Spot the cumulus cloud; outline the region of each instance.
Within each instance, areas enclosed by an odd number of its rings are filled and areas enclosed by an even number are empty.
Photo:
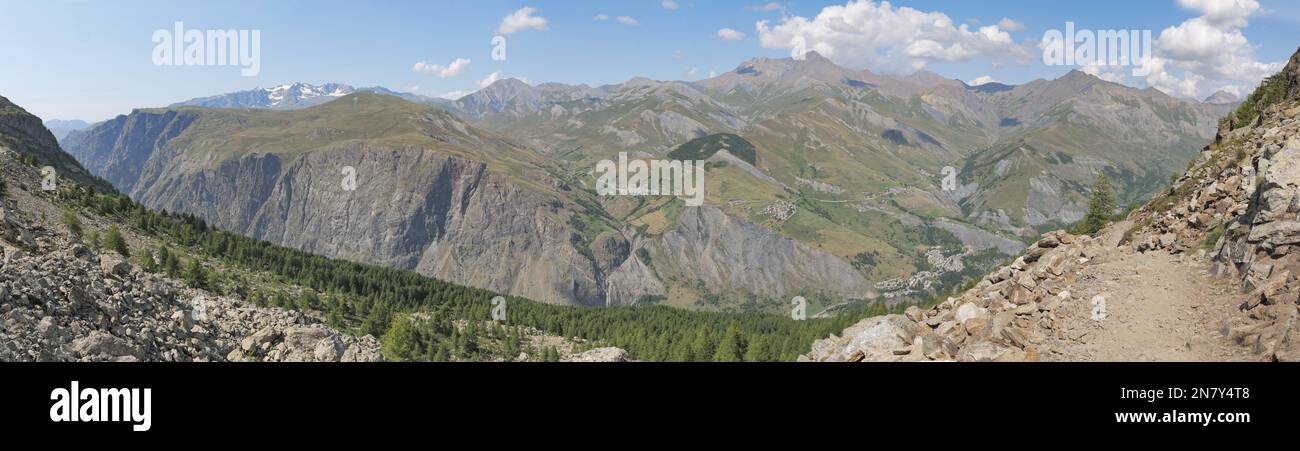
[[[535,16],[536,8],[530,7],[524,7],[504,17],[498,29],[498,33],[503,35],[510,34],[530,29],[541,30],[546,30],[548,22],[546,18],[539,16]]]
[[[717,36],[723,40],[732,41],[739,41],[743,40],[746,36],[746,34],[730,28],[722,28],[717,32]]]
[[[446,78],[455,76],[461,73],[467,67],[471,64],[471,60],[463,58],[458,58],[448,65],[433,64],[426,62],[418,62],[413,67],[413,71],[419,73],[429,75],[435,75],[441,78]]]
[[[673,0],[661,0],[660,4],[662,8],[671,10],[675,10],[680,7],[679,3]]]
[[[984,75],[976,78],[967,82],[968,85],[973,86],[978,86],[990,83],[994,83],[998,81],[988,75]]]
[[[1238,28],[1246,28],[1248,17],[1261,11],[1261,7],[1257,0],[1178,0],[1178,4],[1184,8],[1196,11],[1202,14],[1201,18],[1217,27],[1228,26]]]
[[[1154,56],[1143,68],[1150,70],[1144,81],[1149,85],[1170,94],[1201,99],[1217,89],[1233,93],[1250,92],[1262,79],[1280,71],[1282,62],[1260,62],[1255,55],[1256,46],[1250,43],[1241,30],[1249,25],[1248,18],[1263,12],[1257,0],[1177,0],[1180,6],[1202,14],[1161,31],[1155,42]]]
[[[501,73],[497,71],[493,72],[483,79],[477,82],[480,88],[485,88],[491,85],[500,79]]]
[[[998,25],[1001,29],[1012,32],[1017,32],[1025,30],[1025,24],[1019,21],[1004,17],[998,23]]]
[[[614,19],[618,22],[622,24],[631,26],[635,26],[639,25],[639,21],[636,19],[629,16],[618,16]]]
[[[594,22],[595,21],[605,21],[609,20],[609,16],[605,14],[598,14],[593,17]]]
[[[967,60],[978,57],[1030,59],[1029,50],[1012,39],[1009,33],[996,24],[973,29],[967,24],[956,26],[948,16],[940,12],[926,12],[907,7],[894,7],[891,3],[872,0],[852,0],[844,5],[824,7],[816,17],[786,16],[775,26],[764,20],[755,25],[763,48],[815,51],[841,64],[899,73],[921,69],[930,62]]]

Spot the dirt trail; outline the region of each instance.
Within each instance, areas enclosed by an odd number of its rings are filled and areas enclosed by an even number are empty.
[[[1143,254],[1116,247],[1124,230],[1128,229],[1127,224],[1118,224],[1104,237],[1100,255],[1081,268],[1073,285],[1077,292],[1072,292],[1065,323],[1066,345],[1060,347],[1052,360],[1083,361],[1239,361],[1259,360],[1245,348],[1230,341],[1221,333],[1225,323],[1236,310],[1241,298],[1230,281],[1215,279],[1208,272],[1209,263],[1206,259],[1155,251]],[[1104,298],[1104,302],[1092,302],[1098,294]]]

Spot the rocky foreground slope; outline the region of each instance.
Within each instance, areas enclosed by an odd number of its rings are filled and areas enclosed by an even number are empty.
[[[905,314],[869,318],[828,339],[818,341],[800,361],[1019,361],[1073,359],[1072,351],[1089,346],[1100,337],[1129,342],[1113,344],[1120,349],[1149,348],[1147,355],[1163,355],[1173,359],[1235,359],[1232,351],[1168,354],[1154,344],[1184,336],[1186,349],[1238,344],[1255,360],[1300,361],[1300,215],[1300,56],[1297,52],[1283,73],[1266,81],[1252,100],[1259,113],[1249,124],[1227,119],[1215,140],[1170,189],[1121,222],[1098,233],[1097,238],[1073,236],[1060,231],[1047,234],[1013,263],[985,277],[976,287],[929,310],[911,308]],[[1196,300],[1167,296],[1158,280],[1170,277],[1207,287]],[[1108,323],[1110,312],[1118,307],[1136,311],[1135,305],[1151,312],[1168,312],[1168,318],[1137,317]],[[1100,270],[1103,266],[1136,254],[1152,257],[1120,268],[1122,272]],[[1079,294],[1101,292],[1099,286],[1115,287],[1123,282],[1125,297]],[[1103,360],[1143,354],[1106,353],[1098,357]],[[1181,275],[1198,272],[1215,278],[1203,280]],[[1207,322],[1219,325],[1215,332],[1205,332]]]
[[[0,299],[0,361],[337,361],[354,362],[382,360],[378,340],[371,336],[357,337],[336,331],[297,311],[256,307],[233,298],[215,296],[158,275],[145,273],[113,252],[96,253],[83,244],[44,226],[30,213],[16,207],[36,207],[43,201],[11,186],[9,195],[18,199],[0,198]],[[34,169],[17,163],[11,150],[0,148],[0,163],[5,181],[34,180]]]

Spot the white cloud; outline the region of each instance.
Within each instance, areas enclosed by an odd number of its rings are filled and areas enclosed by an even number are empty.
[[[541,30],[546,30],[548,22],[546,18],[533,15],[537,10],[532,7],[523,7],[509,15],[504,17],[498,29],[498,33],[503,35],[510,34],[530,29]]]
[[[596,21],[605,21],[609,20],[609,16],[605,14],[598,14],[594,16],[593,15],[593,20]]]
[[[497,72],[493,72],[483,79],[477,82],[480,88],[485,88],[491,85],[500,79],[501,74],[498,70]]]
[[[767,12],[771,12],[784,9],[784,7],[781,3],[777,2],[769,2],[769,3],[757,5],[746,6],[745,9],[750,11]]]
[[[681,60],[684,56],[683,52],[679,49],[674,51],[672,54],[672,58],[675,60]]]
[[[1198,84],[1205,78],[1192,72],[1184,72],[1184,76],[1180,78],[1170,73],[1167,67],[1167,63],[1164,59],[1156,57],[1148,60],[1143,66],[1144,70],[1149,71],[1149,75],[1144,78],[1148,85],[1171,95],[1196,98],[1200,90]]]
[[[1237,28],[1243,28],[1247,26],[1247,18],[1259,12],[1261,7],[1257,0],[1178,0],[1178,5],[1202,13],[1201,18],[1217,27],[1229,26]]]
[[[460,73],[471,64],[471,60],[463,58],[458,58],[447,65],[432,64],[427,62],[418,62],[413,67],[413,71],[418,73],[435,75],[441,78],[446,78],[458,75]]]
[[[989,76],[985,75],[976,78],[967,82],[968,85],[973,86],[978,86],[990,83],[994,83],[998,81]]]
[[[1259,61],[1255,54],[1256,46],[1250,43],[1241,30],[1249,25],[1248,18],[1263,12],[1257,0],[1178,0],[1179,6],[1199,12],[1201,16],[1190,19],[1161,31],[1154,45],[1154,56],[1143,66],[1150,71],[1144,80],[1147,84],[1172,95],[1197,98],[1208,96],[1212,91],[1221,89],[1230,92],[1250,92],[1262,79],[1279,71],[1283,67],[1281,62],[1268,63]]]
[[[717,36],[722,39],[729,41],[739,41],[743,40],[746,36],[746,34],[730,28],[723,28],[717,31]]]
[[[614,19],[618,22],[622,24],[631,26],[635,26],[639,25],[639,21],[636,19],[629,16],[618,16]]]
[[[786,16],[776,25],[769,25],[768,21],[759,21],[756,25],[762,47],[772,49],[799,49],[815,51],[841,64],[899,73],[922,69],[928,62],[965,60],[980,57],[1029,59],[1030,54],[1028,49],[1014,41],[998,24],[972,29],[966,23],[956,27],[951,18],[940,12],[926,12],[907,7],[894,7],[891,3],[872,0],[850,0],[847,4],[824,7],[813,19],[797,16]]]
[[[698,73],[698,69],[694,67],[693,67],[687,70],[687,76],[689,77],[693,77]]]
[[[1022,31],[1026,28],[1024,23],[1019,21],[1004,17],[998,23],[998,25],[1001,29],[1012,32],[1017,32]]]
[[[680,7],[679,3],[673,0],[661,0],[660,4],[662,8],[671,10],[675,10]]]

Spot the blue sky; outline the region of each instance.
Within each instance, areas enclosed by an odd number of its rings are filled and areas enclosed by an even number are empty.
[[[176,1],[0,0],[0,93],[43,118],[103,120],[139,107],[157,107],[190,98],[299,81],[377,86],[435,96],[472,91],[493,74],[539,82],[603,84],[621,82],[633,77],[694,80],[730,70],[753,57],[788,57],[796,39],[822,51],[842,65],[884,72],[908,72],[919,67],[962,80],[990,79],[1015,84],[1039,78],[1053,78],[1078,67],[1044,65],[1037,45],[1047,29],[1063,29],[1067,20],[1089,29],[1150,29],[1159,40],[1155,51],[1160,63],[1156,75],[1135,78],[1120,68],[1090,68],[1101,77],[1135,86],[1154,86],[1176,95],[1200,97],[1222,88],[1246,92],[1300,47],[1300,2],[1271,0],[1168,0],[1061,2],[994,0],[969,1],[905,0],[886,3],[864,0],[767,2],[710,0],[531,1]],[[260,30],[261,34],[261,72],[255,77],[241,76],[237,67],[157,67],[152,60],[154,30],[171,29],[177,20],[190,29]],[[491,39],[507,31],[507,60],[493,61]],[[503,20],[527,7],[523,28],[503,30]],[[416,63],[446,67],[459,59],[471,61],[456,70],[415,71]],[[934,25],[938,17],[951,23]]]

